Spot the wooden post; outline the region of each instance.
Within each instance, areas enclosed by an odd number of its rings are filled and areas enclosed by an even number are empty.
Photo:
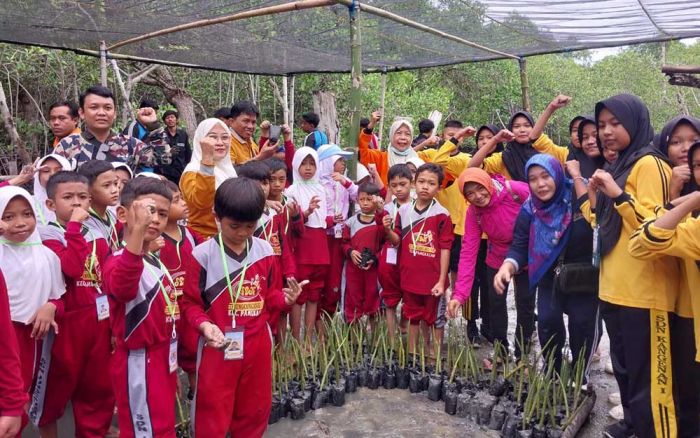
[[[100,43],[100,69],[101,85],[107,87],[107,51],[106,44],[103,40]]]
[[[531,108],[530,107],[529,89],[529,85],[526,68],[526,61],[524,57],[520,57],[518,61],[519,62],[520,76],[521,83],[522,105],[524,110],[529,112]]]
[[[351,81],[350,104],[350,130],[347,145],[348,149],[356,151],[359,138],[362,97],[362,73],[361,50],[361,42],[359,8],[358,2],[354,0],[351,6],[349,6],[350,22],[351,48]],[[348,175],[350,179],[354,180],[356,176],[357,153],[347,160],[348,168]]]
[[[385,102],[387,79],[387,71],[386,67],[382,69],[381,78],[381,82],[380,105],[380,109],[381,117],[379,126],[379,130],[377,134],[378,140],[378,145],[384,149],[382,146],[383,132],[385,116]]]
[[[283,116],[284,124],[289,125],[289,106],[288,79],[286,75],[282,79],[282,97],[284,102],[283,105]]]
[[[290,74],[289,105],[289,126],[292,131],[292,141],[293,139],[294,128],[295,118],[295,76],[291,75]]]

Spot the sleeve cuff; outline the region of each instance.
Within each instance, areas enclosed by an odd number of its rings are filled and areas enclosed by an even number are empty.
[[[503,263],[509,262],[515,266],[516,272],[520,271],[520,266],[518,262],[515,259],[511,258],[506,258]]]
[[[621,195],[614,199],[614,203],[619,206],[625,202],[628,202],[631,198],[631,196],[627,193],[623,191]]]
[[[200,164],[199,173],[200,173],[206,176],[214,176],[214,166],[207,166],[201,163]]]
[[[82,229],[82,223],[75,221],[69,221],[66,225],[66,232],[69,233],[77,233],[77,234],[81,233]]]

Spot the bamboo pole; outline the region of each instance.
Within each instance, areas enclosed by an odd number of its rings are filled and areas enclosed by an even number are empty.
[[[283,116],[284,124],[289,125],[289,99],[288,95],[289,95],[288,77],[286,75],[282,77],[282,88],[283,110]]]
[[[290,118],[289,126],[292,132],[292,142],[293,138],[295,119],[295,76],[290,74],[290,81],[289,79],[290,84],[289,95],[289,120]]]
[[[518,63],[519,61],[520,77],[521,83],[522,105],[524,110],[529,112],[531,108],[530,106],[529,89],[529,83],[527,75],[526,64],[525,58],[519,58]]]
[[[462,44],[481,50],[498,55],[505,58],[519,59],[519,56],[511,54],[487,47],[465,39],[436,29],[414,21],[401,16],[379,8],[358,2],[359,9],[370,14],[391,20],[410,27]],[[356,0],[335,0],[335,2],[351,7],[354,5]]]
[[[107,52],[106,45],[105,41],[100,41],[100,69],[101,85],[107,87]]]
[[[219,24],[248,18],[252,18],[280,13],[326,6],[335,5],[335,0],[298,0],[298,1],[241,12],[216,18],[199,20],[148,33],[118,42],[109,47],[108,50],[112,51],[120,47],[141,41],[177,32]]]
[[[387,80],[387,71],[386,67],[382,70],[381,77],[381,83],[380,104],[380,108],[379,110],[382,116],[379,123],[379,130],[377,135],[378,139],[378,145],[380,148],[382,144],[385,115],[385,103]]]
[[[349,148],[356,152],[358,143],[360,126],[362,95],[362,76],[360,19],[359,14],[359,6],[356,2],[352,2],[349,9],[350,19],[351,51],[351,76],[350,109],[351,119],[348,143]],[[357,154],[353,154],[347,161],[348,167],[348,175],[353,181],[356,177],[357,161]]]

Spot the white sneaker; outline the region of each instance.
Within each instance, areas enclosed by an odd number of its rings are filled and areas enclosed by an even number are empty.
[[[612,364],[611,359],[608,359],[605,364],[604,371],[609,374],[614,374],[613,368]]]
[[[608,402],[614,405],[620,405],[621,403],[621,396],[619,392],[614,392],[616,393],[611,393],[608,397]]]
[[[608,416],[612,418],[617,421],[620,421],[624,419],[624,413],[622,405],[616,405],[608,412]]]

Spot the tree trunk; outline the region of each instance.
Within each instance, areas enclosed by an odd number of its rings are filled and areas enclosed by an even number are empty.
[[[313,102],[314,112],[319,115],[320,119],[319,129],[327,134],[330,143],[338,144],[339,140],[339,126],[336,108],[336,97],[333,93],[325,91],[315,91],[313,94]]]
[[[294,132],[295,114],[295,76],[291,76],[290,80],[289,101],[289,120],[290,118],[289,126],[292,131],[292,137]],[[293,136],[292,140],[293,141]]]
[[[27,165],[32,163],[31,154],[26,149],[25,144],[18,134],[14,120],[8,107],[2,82],[0,82],[0,116],[2,116],[4,127],[10,138],[11,144],[15,152],[19,157],[23,164]]]
[[[167,101],[176,107],[179,114],[180,120],[184,122],[186,130],[191,140],[194,136],[194,133],[197,127],[197,121],[195,111],[195,105],[192,97],[185,89],[180,87],[175,81],[169,69],[165,66],[159,66],[147,74],[142,81],[144,84],[160,87]]]

